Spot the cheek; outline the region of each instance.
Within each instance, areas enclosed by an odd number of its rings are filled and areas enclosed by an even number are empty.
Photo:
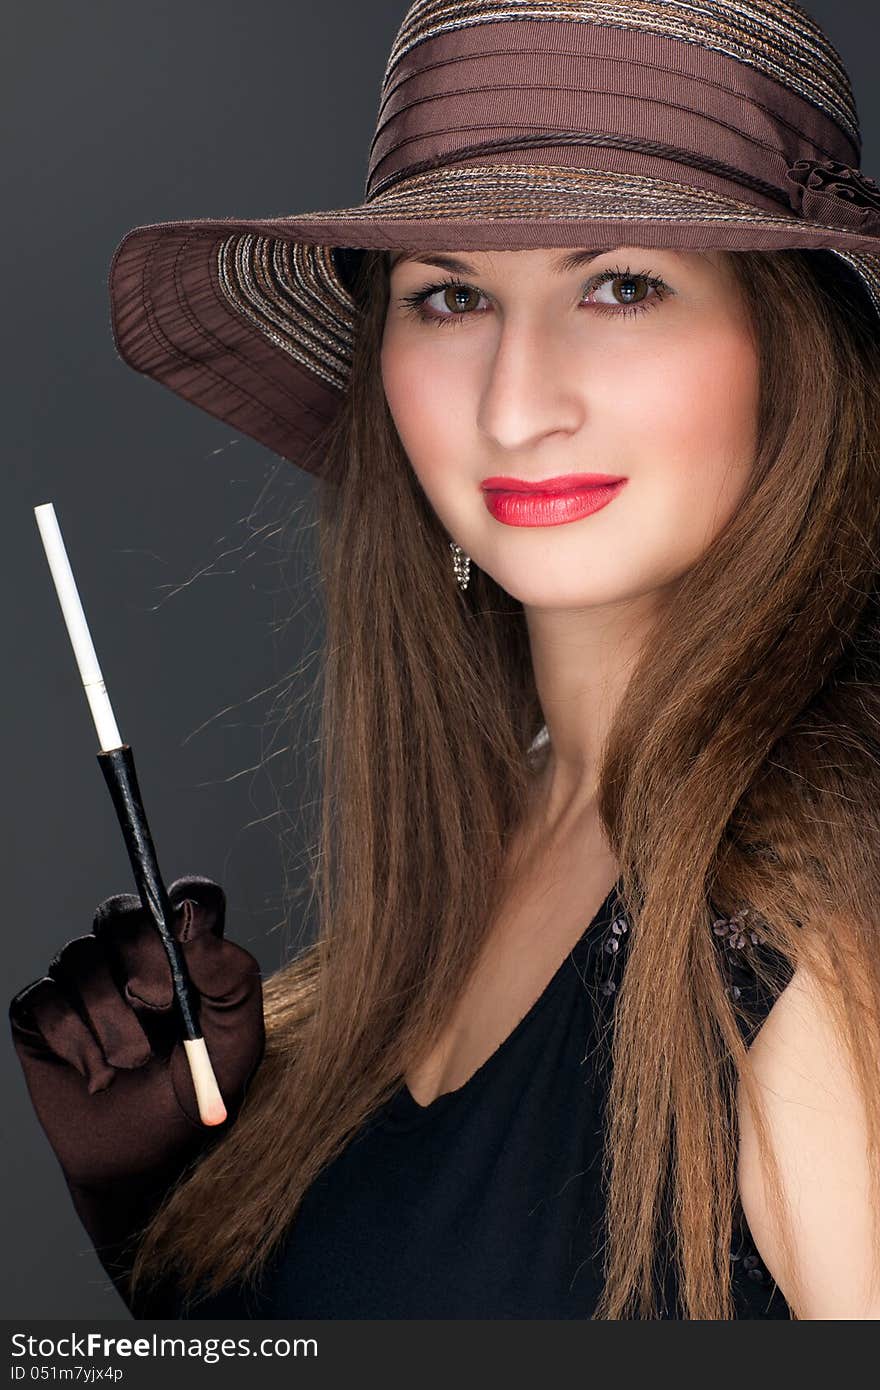
[[[466,352],[431,353],[430,334],[455,333],[457,328],[423,329],[417,339],[409,330],[396,328],[385,331],[380,358],[383,386],[388,405],[404,450],[416,475],[432,502],[442,504],[444,491],[453,496],[473,449],[471,427],[478,405],[475,392],[478,376]]]
[[[706,352],[706,338],[664,356],[662,373],[655,364],[646,368],[644,398],[649,444],[645,464],[670,499],[678,497],[684,518],[692,517],[696,529],[706,522],[722,524],[732,513],[743,492],[753,466],[756,443],[760,385],[758,359],[752,340],[740,332],[710,334],[711,349]]]

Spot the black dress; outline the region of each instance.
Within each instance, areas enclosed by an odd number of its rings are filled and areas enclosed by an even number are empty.
[[[536,1002],[500,1046],[463,1086],[421,1107],[403,1084],[309,1188],[289,1233],[265,1271],[257,1294],[235,1286],[186,1306],[167,1307],[158,1315],[195,1318],[450,1319],[590,1319],[602,1286],[598,1250],[603,1212],[599,1176],[607,1072],[597,1062],[598,1023],[612,1006],[626,946],[628,923],[618,910],[617,884]],[[759,1259],[737,1201],[731,1258],[736,1317],[790,1318],[788,1306]],[[674,1275],[666,1275],[660,1317],[677,1318]],[[749,987],[743,969],[737,987]]]

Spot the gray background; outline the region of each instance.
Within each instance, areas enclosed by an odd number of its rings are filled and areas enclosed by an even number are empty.
[[[96,756],[97,741],[33,515],[35,504],[54,502],[123,739],[131,743],[165,882],[194,871],[222,883],[228,895],[227,933],[253,951],[269,974],[310,925],[294,911],[286,928],[281,904],[285,872],[301,893],[306,871],[301,811],[307,785],[314,790],[310,729],[297,702],[313,679],[321,612],[313,581],[312,485],[308,476],[122,364],[111,341],[106,283],[111,253],[133,225],[194,217],[279,215],[360,202],[381,80],[391,42],[408,5],[402,0],[249,0],[247,5],[220,0],[85,0],[77,5],[20,0],[4,9],[5,327],[4,456],[0,633],[6,654],[1,870],[7,898],[2,973],[6,1000],[39,975],[66,939],[88,932],[99,900],[133,888],[130,866]],[[2,1317],[29,1318],[127,1317],[71,1207],[60,1169],[33,1113],[16,1056],[9,1041],[0,1056],[4,1089]],[[849,66],[862,118],[865,172],[880,178],[876,68],[878,17],[870,0],[813,0],[809,6]]]

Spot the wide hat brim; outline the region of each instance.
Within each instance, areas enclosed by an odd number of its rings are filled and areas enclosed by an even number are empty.
[[[880,218],[866,212],[862,229],[843,227],[775,207],[736,200],[704,187],[604,169],[498,163],[441,168],[412,176],[356,206],[275,217],[183,220],[136,227],[117,245],[109,275],[112,333],[125,363],[302,468],[327,477],[322,444],[338,410],[350,373],[357,312],[338,250],[518,250],[572,246],[600,250],[628,247],[746,250],[810,249],[835,251],[859,276],[878,315],[880,298]]]

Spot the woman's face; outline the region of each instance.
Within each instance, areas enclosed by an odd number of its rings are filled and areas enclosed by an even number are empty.
[[[384,391],[404,449],[428,499],[449,536],[509,593],[531,607],[568,608],[635,598],[672,584],[691,567],[733,513],[746,485],[754,456],[759,386],[757,352],[729,263],[722,253],[620,248],[598,253],[550,249],[522,251],[392,254],[391,287],[381,355]],[[608,504],[587,513],[582,499],[551,502],[480,486],[489,478],[535,485],[557,476],[587,473],[626,479]]]

